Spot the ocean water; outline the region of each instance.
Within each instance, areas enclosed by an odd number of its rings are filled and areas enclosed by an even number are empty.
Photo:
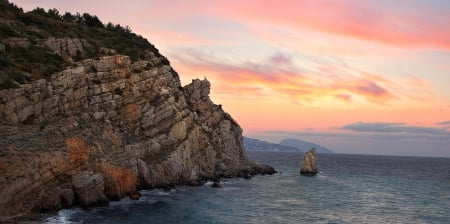
[[[303,156],[299,153],[265,152],[248,152],[249,159],[273,165],[279,173],[271,176],[257,176],[249,180],[241,179],[226,179],[221,182],[222,188],[212,188],[210,183],[197,187],[179,187],[175,190],[167,192],[160,190],[143,191],[141,199],[137,201],[126,199],[111,203],[109,207],[85,210],[77,209],[64,210],[46,219],[44,223],[216,223],[420,223],[450,223],[450,158],[430,158],[331,154],[318,154],[320,174],[314,177],[299,176],[299,164]]]

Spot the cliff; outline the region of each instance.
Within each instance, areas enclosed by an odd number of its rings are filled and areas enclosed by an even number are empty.
[[[207,80],[193,80],[191,84],[181,87],[178,75],[170,66],[166,58],[152,51],[146,51],[144,60],[131,60],[129,56],[117,54],[115,49],[103,49],[103,56],[76,61],[65,60],[69,65],[62,71],[52,73],[47,78],[28,81],[22,84],[16,82],[14,88],[3,88],[0,92],[0,217],[37,212],[52,211],[76,205],[82,206],[105,205],[110,201],[128,196],[137,197],[139,189],[163,188],[186,184],[197,185],[209,179],[214,180],[224,177],[248,177],[253,175],[274,173],[273,168],[249,161],[246,156],[242,140],[242,129],[219,105],[215,105],[209,98],[210,84]],[[63,51],[70,60],[78,39],[49,37],[38,40],[37,44],[51,50],[53,45],[60,43],[68,48],[55,48]],[[8,46],[2,54],[10,53],[12,42],[0,44]],[[54,54],[65,55],[55,50]]]
[[[33,210],[55,210],[75,203],[84,206],[107,203],[107,199],[118,199],[145,188],[164,187],[181,184],[198,184],[207,179],[216,179],[222,177],[242,177],[274,171],[269,167],[260,165],[248,161],[242,144],[242,131],[238,124],[217,105],[213,104],[209,98],[210,84],[207,80],[196,80],[182,88],[175,72],[167,65],[153,66],[151,61],[131,63],[127,55],[103,56],[97,60],[85,60],[72,68],[53,75],[49,81],[41,80],[12,89],[0,90],[0,174],[0,215],[5,216]]]

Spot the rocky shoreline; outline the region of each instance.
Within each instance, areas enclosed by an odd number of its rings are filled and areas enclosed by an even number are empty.
[[[221,178],[240,177],[246,178],[259,174],[272,174],[276,171],[271,167],[248,161],[242,141],[242,129],[219,105],[215,105],[209,98],[210,84],[207,80],[195,80],[189,85],[182,87],[177,73],[168,65],[160,63],[164,58],[152,55],[149,60],[133,62],[125,55],[114,55],[84,60],[61,72],[54,74],[47,80],[41,79],[17,88],[0,90],[0,173],[4,174],[0,179],[0,218],[36,212],[50,212],[73,206],[87,207],[107,204],[109,200],[117,200],[129,196],[135,197],[140,189],[164,188],[180,185],[198,185],[207,180],[217,180]]]

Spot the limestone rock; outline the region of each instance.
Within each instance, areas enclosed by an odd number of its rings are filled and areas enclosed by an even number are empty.
[[[85,207],[95,205],[108,205],[108,200],[104,192],[104,181],[102,175],[91,172],[86,171],[78,174],[74,176],[72,182],[74,191],[80,206]]]
[[[129,56],[119,55],[107,55],[78,62],[66,70],[53,74],[48,80],[37,80],[14,89],[0,89],[0,174],[0,217],[30,212],[33,208],[39,208],[43,211],[53,211],[73,204],[81,206],[104,205],[109,201],[126,197],[137,198],[138,189],[165,188],[186,184],[199,185],[208,180],[219,180],[224,177],[236,177],[249,178],[258,174],[272,174],[276,171],[271,167],[251,162],[247,158],[242,141],[242,130],[233,118],[209,98],[211,83],[207,80],[196,79],[182,88],[178,75],[170,66],[160,62],[166,58],[153,55],[149,60],[131,63]],[[81,41],[54,38],[48,42],[49,46],[57,48],[63,46],[62,51],[71,54]],[[61,193],[54,189],[68,189]],[[72,200],[69,191],[73,192]]]
[[[307,152],[305,154],[302,162],[301,167],[300,173],[303,175],[316,175],[318,172],[317,164],[316,151],[314,147]]]
[[[18,37],[11,37],[1,41],[4,44],[6,44],[14,46],[18,46],[22,47],[27,48],[30,46],[30,40],[26,38]]]
[[[50,37],[43,42],[43,44],[52,50],[56,53],[60,55],[64,58],[70,58],[75,56],[84,52],[84,50],[83,45],[87,45],[87,41],[76,38],[68,38],[70,37],[60,38]]]
[[[54,192],[52,192],[42,201],[41,206],[41,211],[46,212],[52,212],[57,211],[63,208],[68,208],[72,206],[74,201],[74,192],[70,189],[61,189]]]
[[[99,51],[100,51],[101,54],[108,54],[106,55],[111,54],[115,54],[117,53],[115,49],[107,48],[105,47],[101,47]]]

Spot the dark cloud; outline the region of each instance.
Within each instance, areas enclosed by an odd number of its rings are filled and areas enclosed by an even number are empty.
[[[413,133],[420,134],[437,135],[435,134],[442,135],[449,135],[450,137],[450,132],[446,131],[445,129],[439,128],[428,127],[416,126],[407,125],[402,123],[374,123],[356,122],[358,123],[347,124],[339,129],[354,131],[352,132],[370,132],[375,133],[379,132],[390,133]]]
[[[331,132],[302,130],[304,131],[267,131],[249,136],[273,142],[278,142],[283,139],[288,138],[297,138],[303,140],[317,143],[333,150],[338,153],[363,154],[402,155],[407,156],[423,156],[450,157],[450,151],[447,146],[450,145],[450,133],[443,130],[424,132],[416,132],[416,128],[409,132],[396,132],[392,130],[389,132],[381,132],[383,126],[388,126],[387,130],[397,126],[406,127],[412,127],[407,125],[399,123],[371,123],[378,131],[368,132],[370,131],[360,131],[344,132],[337,130]],[[426,127],[418,127],[424,129],[429,129]]]
[[[275,54],[269,58],[269,62],[273,63],[275,65],[291,65],[292,63],[292,59],[286,54],[281,53],[277,53]]]
[[[445,121],[437,123],[437,125],[441,125],[445,126],[450,125],[450,121]]]
[[[370,82],[365,85],[361,85],[356,87],[355,89],[358,91],[367,95],[377,96],[390,95],[390,94],[388,91],[381,87],[377,84],[373,82]]]

